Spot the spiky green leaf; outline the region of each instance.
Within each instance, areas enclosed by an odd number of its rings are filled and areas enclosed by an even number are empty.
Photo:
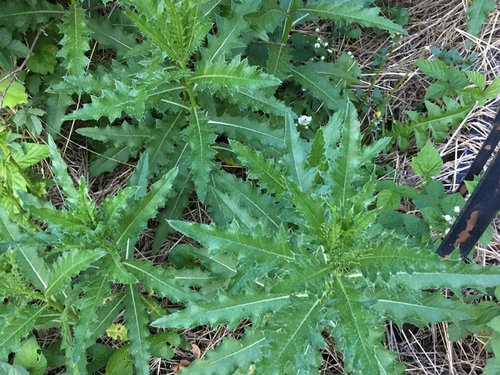
[[[134,365],[135,369],[139,375],[149,375],[149,359],[150,357],[149,346],[148,318],[145,308],[140,299],[140,294],[136,291],[136,287],[132,285],[127,285],[126,289],[125,308],[125,313],[126,325],[131,342],[130,347],[130,351],[134,359]]]
[[[256,252],[260,254],[265,258],[270,257],[269,259],[281,258],[291,261],[294,259],[294,252],[287,243],[279,242],[274,239],[262,236],[254,237],[243,234],[235,230],[220,228],[208,225],[178,221],[170,221],[170,224],[177,230],[193,238],[211,250],[227,251],[235,253],[240,257],[245,256],[245,252],[248,254],[252,252]]]
[[[190,79],[191,83],[196,83],[210,88],[213,87],[223,86],[231,88],[243,88],[251,90],[268,87],[276,86],[280,84],[280,80],[273,76],[262,72],[255,67],[249,65],[247,60],[242,60],[238,55],[228,63],[222,60],[219,60],[197,71]]]
[[[179,312],[167,315],[154,321],[152,325],[156,327],[174,328],[187,327],[194,327],[199,325],[208,324],[215,326],[219,324],[227,324],[231,327],[236,327],[240,320],[247,318],[256,318],[268,312],[274,312],[282,309],[290,303],[290,295],[271,295],[266,293],[251,295],[245,294],[229,298],[223,295],[220,295],[217,302],[195,303],[189,304],[187,308]]]
[[[83,73],[90,60],[84,54],[90,49],[88,39],[89,30],[86,25],[85,16],[85,10],[79,6],[75,1],[68,10],[60,27],[60,32],[64,36],[60,43],[62,47],[57,54],[58,57],[62,57],[63,61],[62,65],[66,68],[69,74],[74,75],[79,75]]]
[[[92,263],[106,255],[106,252],[102,250],[87,250],[83,251],[79,250],[71,250],[73,251],[64,252],[55,262],[52,268],[45,292],[45,295],[51,296],[61,291],[65,285],[66,282],[72,277],[78,274],[89,267]]]
[[[177,174],[177,167],[169,171],[151,186],[150,192],[146,195],[135,201],[129,206],[129,210],[124,214],[116,228],[109,228],[109,235],[113,238],[116,245],[120,247],[124,245],[129,240],[136,241],[137,234],[145,228],[147,224],[147,220],[155,216],[158,209],[164,205],[167,194],[169,193],[173,182]]]
[[[324,4],[306,5],[297,9],[298,12],[309,14],[327,19],[331,19],[335,22],[342,21],[349,23],[356,23],[363,26],[379,28],[394,33],[406,34],[406,31],[399,25],[386,18],[379,15],[381,9],[376,7],[364,8],[356,3],[353,7],[346,2],[342,4]]]

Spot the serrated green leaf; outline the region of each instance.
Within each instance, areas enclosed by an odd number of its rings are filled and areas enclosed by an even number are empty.
[[[287,151],[283,158],[286,164],[288,177],[297,184],[297,185],[302,191],[307,192],[311,189],[315,173],[314,169],[309,169],[307,165],[306,150],[305,142],[301,139],[292,115],[289,111],[285,117],[285,145]]]
[[[211,147],[215,140],[216,136],[209,130],[206,117],[205,119],[202,115],[196,108],[188,119],[190,124],[187,130],[187,140],[190,146],[191,164],[190,168],[193,175],[196,190],[198,197],[202,202],[205,199],[211,170],[214,166],[214,162],[212,160],[216,153]]]
[[[66,282],[71,278],[87,268],[95,261],[106,255],[106,252],[102,250],[88,250],[84,251],[78,250],[71,250],[63,253],[55,262],[52,269],[45,293],[46,296],[50,296],[60,292]]]
[[[62,47],[56,55],[63,58],[62,66],[66,68],[69,74],[74,75],[79,75],[83,73],[90,60],[84,54],[90,49],[88,39],[89,32],[85,20],[85,10],[82,8],[75,2],[69,8],[60,27],[61,32],[64,36],[60,43]]]
[[[50,273],[44,259],[40,256],[36,247],[30,246],[19,246],[15,252],[16,261],[23,270],[28,279],[34,286],[40,290],[45,291],[50,281]]]
[[[46,102],[46,122],[47,124],[46,129],[49,134],[54,138],[56,138],[64,121],[63,118],[68,108],[74,102],[69,94],[61,93],[57,94],[48,94],[48,98]]]
[[[122,116],[122,111],[139,119],[145,111],[146,95],[142,88],[134,89],[119,81],[115,81],[115,90],[103,90],[99,96],[92,96],[92,103],[86,104],[81,108],[65,116],[63,120],[97,120],[103,117],[107,117],[111,122]]]
[[[123,266],[132,274],[145,285],[146,289],[155,291],[159,296],[167,298],[173,301],[191,301],[201,300],[205,299],[193,290],[183,286],[176,278],[176,271],[157,266],[157,267],[146,261],[141,261],[129,259],[129,260],[123,262]]]
[[[9,307],[9,315],[3,310],[0,320],[0,358],[5,358],[11,351],[17,351],[20,346],[20,341],[33,329],[36,322],[40,315],[45,312],[48,306],[32,305],[26,305],[19,308],[16,308],[11,305]]]
[[[248,24],[244,17],[248,13],[255,11],[258,5],[259,1],[241,3],[231,2],[231,13],[224,17],[216,16],[217,33],[214,35],[208,34],[207,39],[207,48],[201,48],[201,53],[200,66],[209,65],[220,59],[223,59],[231,53],[232,49],[246,46],[240,38],[242,33],[248,29]]]
[[[417,271],[410,274],[397,274],[392,276],[390,283],[396,285],[405,285],[415,290],[428,289],[440,287],[446,287],[454,290],[458,290],[465,287],[476,288],[480,290],[490,287],[496,287],[500,282],[500,270],[495,267],[481,267],[473,264],[457,263],[452,263],[448,266],[447,262],[443,262],[446,267],[443,271]]]
[[[170,224],[177,230],[195,239],[210,250],[214,250],[236,252],[239,257],[244,256],[244,252],[257,252],[261,254],[265,257],[279,258],[293,261],[294,253],[287,243],[277,243],[274,239],[261,236],[254,237],[240,233],[234,230],[221,228],[202,224],[177,221],[170,221]]]
[[[448,67],[445,63],[440,60],[421,60],[417,62],[418,68],[423,72],[430,77],[440,80],[446,80],[448,76]]]
[[[428,180],[433,176],[437,175],[441,170],[443,166],[443,162],[440,155],[438,151],[433,147],[432,142],[428,141],[424,147],[420,150],[417,156],[413,158],[411,164],[414,171],[420,176]]]
[[[230,141],[231,146],[235,151],[239,158],[249,169],[249,177],[254,178],[259,180],[260,184],[267,188],[272,192],[279,194],[286,190],[286,186],[279,170],[273,165],[268,162],[262,155],[251,150],[250,148],[235,141]]]
[[[19,156],[15,157],[16,161],[20,168],[27,168],[41,161],[46,158],[50,155],[49,149],[46,145],[34,143],[30,143],[22,142],[21,145],[23,149],[24,154]]]
[[[223,117],[209,118],[208,123],[221,132],[226,134],[235,139],[246,144],[257,141],[263,145],[274,147],[278,149],[283,147],[283,133],[281,129],[272,129],[268,121],[254,119],[250,116],[246,117],[239,117],[221,116]]]
[[[335,300],[334,310],[337,323],[332,330],[332,334],[342,351],[346,371],[362,374],[375,374],[402,373],[401,368],[396,368],[395,358],[396,354],[388,351],[381,343],[384,325],[382,320],[375,312],[365,308],[359,299],[363,298],[351,283],[336,276],[333,296]]]
[[[297,9],[298,12],[305,13],[324,18],[334,20],[335,22],[342,21],[349,23],[357,23],[363,26],[374,27],[394,33],[406,34],[406,31],[399,25],[379,15],[380,9],[375,7],[365,8],[358,6],[351,6],[345,3],[343,4],[326,4],[308,5]]]
[[[128,145],[125,145],[117,147],[110,147],[96,158],[92,163],[90,167],[90,173],[91,177],[99,176],[105,172],[110,172],[115,168],[117,164],[121,163],[125,163],[129,158],[131,153],[130,149]]]
[[[140,296],[133,285],[128,285],[127,287],[125,302],[125,314],[126,324],[131,342],[130,347],[130,352],[134,359],[134,365],[135,369],[139,375],[149,375],[149,359],[150,355],[149,348],[149,341],[148,339],[149,333],[147,328],[148,324],[148,318],[144,306],[140,300]]]
[[[332,173],[333,179],[339,190],[334,196],[338,199],[342,206],[345,206],[347,199],[351,194],[353,188],[353,184],[359,175],[359,170],[362,160],[362,156],[360,147],[361,143],[360,124],[357,117],[357,113],[351,102],[347,102],[345,106],[340,112],[340,117],[342,120],[342,137],[340,143],[340,154],[335,163]]]
[[[80,134],[86,137],[104,142],[110,143],[117,147],[128,145],[132,152],[136,151],[144,147],[145,144],[151,140],[151,136],[150,131],[144,123],[139,123],[137,126],[131,125],[125,120],[120,126],[107,126],[103,128],[94,127],[80,128],[75,131]]]
[[[49,73],[54,73],[55,66],[57,65],[56,53],[58,52],[58,48],[54,45],[50,44],[37,44],[35,49],[32,55],[25,66],[32,71],[40,74],[45,75]]]
[[[240,369],[246,372],[252,362],[257,361],[261,356],[261,351],[266,341],[261,335],[257,334],[245,333],[244,337],[240,340],[236,340],[232,338],[225,338],[220,346],[207,354],[206,359],[198,360],[194,361],[188,368],[188,373],[194,375],[211,375],[228,374],[233,373],[236,369]]]
[[[66,197],[65,203],[70,205],[70,207],[76,208],[78,205],[78,197],[79,195],[77,189],[74,187],[73,182],[67,171],[67,166],[60,154],[55,143],[50,135],[48,137],[48,142],[52,164],[51,168],[54,173],[56,182],[62,189]]]
[[[235,328],[239,321],[246,318],[255,318],[262,315],[267,312],[274,312],[282,309],[290,303],[290,295],[271,295],[266,293],[251,295],[247,294],[238,296],[234,295],[230,298],[220,295],[217,302],[195,303],[189,304],[187,308],[179,312],[167,315],[154,321],[151,326],[166,328],[194,327],[200,325],[207,324],[214,326],[221,324],[227,324],[231,327]]]
[[[269,57],[267,61],[266,70],[268,73],[280,79],[285,79],[289,72],[291,67],[290,59],[291,59],[288,47],[282,43],[273,43],[268,46],[269,53]]]
[[[445,100],[447,108],[441,108],[427,101],[425,103],[428,110],[427,115],[421,115],[415,112],[408,111],[409,121],[406,123],[395,123],[389,135],[396,139],[401,149],[405,150],[408,146],[411,133],[415,134],[417,146],[418,149],[422,148],[428,140],[428,132],[431,131],[434,137],[435,142],[439,142],[444,139],[450,125],[453,127],[461,123],[473,107],[473,104],[453,105],[451,100]]]
[[[278,375],[282,370],[291,371],[303,370],[301,373],[316,373],[318,366],[318,350],[324,347],[324,342],[318,332],[319,318],[321,306],[320,300],[312,296],[299,296],[303,301],[293,313],[287,312],[283,314],[284,321],[290,323],[281,328],[275,327],[278,331],[273,334],[269,333],[270,349],[265,355],[262,361],[257,365],[262,374],[269,375]],[[299,303],[296,299],[295,303]]]
[[[271,197],[261,193],[249,182],[236,178],[230,174],[218,171],[213,174],[212,178],[214,187],[212,189],[215,202],[211,206],[214,210],[214,205],[218,204],[217,213],[227,218],[228,224],[237,218],[241,226],[247,226],[249,229],[256,225],[263,220],[273,231],[281,226],[281,219],[279,219],[280,211]],[[268,226],[264,224],[264,229]],[[245,206],[244,210],[240,209]]]
[[[447,299],[439,294],[431,294],[423,297],[420,293],[415,296],[407,293],[400,293],[398,294],[382,294],[377,296],[378,298],[373,308],[378,311],[383,315],[389,317],[401,327],[406,323],[411,323],[417,325],[423,329],[427,324],[445,321],[456,322],[467,320],[471,318],[472,307],[457,299]]]
[[[88,27],[92,33],[92,38],[96,40],[102,48],[111,48],[116,51],[117,55],[123,56],[134,48],[137,44],[134,34],[126,32],[121,25],[113,24],[110,23],[108,18],[96,17],[92,17],[87,22]]]
[[[336,110],[340,108],[339,104],[345,103],[340,94],[340,88],[335,86],[327,79],[318,79],[318,75],[314,65],[312,64],[305,64],[307,65],[295,67],[291,69],[292,74],[295,80],[300,83],[302,87],[306,88],[312,95],[324,103],[329,108]]]
[[[495,9],[495,0],[472,0],[471,5],[468,7],[467,12],[469,18],[468,21],[468,30],[471,35],[477,36],[481,30],[482,23],[488,18],[490,12]]]
[[[0,240],[5,242],[18,241],[20,237],[21,232],[19,227],[16,223],[12,221],[8,213],[4,208],[0,206]]]
[[[72,361],[73,365],[77,365],[80,361],[81,357],[85,355],[85,351],[93,342],[90,341],[91,335],[91,327],[95,326],[98,322],[98,316],[97,312],[103,305],[103,300],[110,295],[111,291],[109,282],[103,273],[98,273],[91,278],[81,286],[85,294],[78,302],[78,306],[80,307],[79,321],[74,327],[73,353]]]
[[[219,86],[223,86],[231,88],[245,88],[251,90],[268,87],[278,86],[281,83],[279,79],[269,74],[264,73],[255,67],[249,65],[247,60],[242,60],[238,55],[228,63],[220,59],[212,64],[208,65],[201,69],[196,71],[194,75],[189,78],[191,82],[209,87]]]
[[[143,197],[133,202],[129,207],[129,209],[121,218],[117,228],[109,228],[110,232],[109,234],[114,240],[116,246],[120,247],[125,245],[128,240],[135,241],[139,232],[146,228],[147,220],[156,215],[158,209],[164,205],[166,196],[170,191],[173,182],[177,174],[177,167],[168,172],[152,185],[149,193]]]
[[[31,375],[42,375],[45,371],[47,367],[47,360],[43,354],[40,347],[37,342],[36,338],[32,336],[27,340],[25,341],[21,347],[19,352],[15,356],[13,364],[18,365],[31,370]]]

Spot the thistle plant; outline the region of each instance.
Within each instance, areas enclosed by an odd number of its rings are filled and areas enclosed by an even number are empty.
[[[214,211],[224,211],[217,216],[218,225],[170,221],[172,227],[201,243],[201,251],[185,245],[177,250],[179,259],[188,259],[189,254],[199,255],[202,266],[225,280],[225,285],[207,302],[184,301],[186,308],[158,319],[151,325],[173,329],[203,325],[227,324],[232,329],[243,319],[252,320],[241,340],[227,339],[204,359],[196,361],[186,370],[186,374],[231,374],[237,369],[257,374],[317,373],[321,360],[319,350],[325,346],[322,334],[333,338],[337,349],[343,352],[345,372],[359,374],[404,373],[404,365],[396,361],[397,354],[389,351],[383,346],[385,321],[390,319],[400,325],[409,322],[421,327],[433,322],[450,321],[460,326],[481,316],[483,310],[461,298],[461,288],[474,288],[483,291],[499,284],[499,269],[462,263],[459,259],[443,261],[430,249],[431,245],[415,247],[410,236],[386,229],[378,220],[385,210],[374,205],[376,186],[373,159],[391,139],[382,139],[369,147],[360,148],[360,127],[353,104],[347,103],[316,135],[312,144],[300,138],[292,113],[285,117],[285,153],[280,160],[267,160],[263,155],[235,141],[230,144],[238,158],[248,169],[248,177],[258,181],[258,187],[238,179],[216,178],[214,193],[214,203]],[[446,297],[441,294],[442,287],[455,291],[454,297]],[[498,311],[498,306],[486,304],[486,308]],[[227,207],[235,207],[228,215]]]

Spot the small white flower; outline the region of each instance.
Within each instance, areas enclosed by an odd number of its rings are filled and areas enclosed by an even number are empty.
[[[319,27],[318,29],[317,27],[315,30],[316,33],[319,33],[320,31]]]
[[[449,233],[450,229],[448,228],[447,228],[444,233],[445,235]]]
[[[460,207],[459,206],[455,206],[454,209],[454,211],[455,213],[459,213],[460,211]]]
[[[327,49],[327,52],[331,54],[332,53],[334,52],[330,49]]]
[[[300,89],[304,92],[306,91],[306,88],[304,88]]]
[[[326,40],[323,44],[324,47],[327,47],[328,46],[328,42]]]
[[[316,48],[316,49],[321,47],[322,46],[318,43],[315,43],[314,48]]]
[[[321,56],[320,60],[321,58],[321,60],[325,60],[325,56]]]
[[[299,124],[306,127],[311,123],[312,117],[310,116],[303,115],[298,118],[298,124]]]
[[[353,55],[351,51],[347,51],[347,55],[352,57],[352,55]]]
[[[447,214],[445,215],[443,215],[443,217],[447,222],[451,222],[453,219],[453,217]]]
[[[321,36],[320,38],[319,36],[317,39],[318,42],[321,42],[322,40]]]

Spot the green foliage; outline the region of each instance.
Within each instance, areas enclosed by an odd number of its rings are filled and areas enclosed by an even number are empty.
[[[417,64],[420,70],[428,76],[437,80],[427,88],[424,104],[427,113],[423,114],[416,111],[406,111],[408,122],[395,122],[388,134],[397,140],[399,147],[404,150],[410,145],[410,137],[413,132],[416,141],[417,149],[422,148],[426,142],[430,131],[435,142],[441,142],[447,134],[450,124],[453,130],[464,120],[476,104],[484,105],[486,101],[496,98],[500,93],[500,79],[496,78],[487,87],[485,76],[475,71],[461,70],[440,60],[420,60]],[[436,104],[429,99],[438,99]],[[452,99],[458,97],[458,100]]]
[[[205,360],[196,360],[186,373],[198,373],[198,369],[207,368],[208,373],[232,373],[237,369],[268,374],[288,373],[292,371],[316,372],[321,362],[318,350],[325,346],[320,332],[325,332],[333,338],[344,356],[345,371],[359,374],[402,373],[403,365],[395,362],[396,354],[388,351],[383,344],[385,321],[390,318],[399,324],[409,322],[422,326],[432,322],[445,321],[465,322],[477,318],[478,313],[474,306],[457,299],[445,299],[439,288],[448,287],[458,291],[466,286],[481,289],[498,284],[498,269],[464,264],[458,261],[443,262],[427,248],[415,249],[405,237],[386,229],[377,222],[385,210],[373,207],[375,183],[370,166],[373,158],[388,142],[384,140],[370,150],[361,148],[360,126],[354,106],[348,102],[316,136],[314,150],[299,135],[290,114],[286,115],[285,154],[280,160],[268,160],[248,147],[235,142],[230,143],[238,158],[249,168],[249,177],[258,178],[259,186],[253,189],[273,198],[274,205],[283,209],[278,215],[278,229],[261,213],[253,220],[255,212],[239,205],[239,210],[219,214],[219,226],[177,221],[169,221],[174,228],[197,241],[205,254],[200,261],[210,267],[206,259],[232,253],[237,261],[235,273],[226,273],[227,286],[207,301],[184,300],[186,308],[155,320],[152,325],[157,327],[178,328],[223,324],[234,327],[243,319],[251,319],[252,327],[246,327],[242,342],[226,342]],[[436,172],[434,157],[428,145],[415,160],[416,168],[427,177]],[[335,150],[322,146],[317,137],[336,132],[335,139],[328,138]],[[232,362],[236,354],[250,350],[250,345],[254,345],[246,363]],[[232,196],[225,194],[226,205],[215,204],[212,208],[215,212],[231,205]],[[227,359],[212,367],[221,355]],[[241,190],[235,178],[235,190]],[[310,174],[313,182],[306,177]]]
[[[9,81],[7,80],[2,80],[0,83],[0,92],[5,92],[5,96],[3,102],[3,107],[13,107],[17,105],[23,103],[27,103],[28,99],[25,89],[22,83],[18,82],[12,82],[8,87]]]
[[[371,87],[363,92],[361,78],[374,72],[361,67],[350,53],[337,53],[336,39],[359,38],[364,27],[391,34],[390,43],[397,43],[407,17],[403,8],[377,8],[378,1],[173,0],[61,2],[4,0],[0,16],[0,92],[4,96],[0,134],[0,357],[0,372],[16,375],[41,374],[49,367],[65,367],[66,374],[148,374],[150,357],[172,358],[174,345],[187,349],[175,331],[152,334],[148,325],[176,329],[223,324],[233,329],[245,319],[251,319],[240,339],[229,338],[182,371],[187,374],[282,373],[317,373],[325,344],[322,334],[331,338],[344,356],[345,372],[362,374],[401,373],[404,367],[384,345],[384,325],[387,320],[424,326],[432,322],[449,321],[458,334],[492,332],[492,352],[497,353],[498,334],[493,305],[462,296],[461,288],[474,288],[480,296],[498,284],[498,270],[449,260],[443,263],[432,251],[465,199],[445,192],[442,184],[432,179],[443,165],[428,136],[437,144],[475,108],[500,94],[500,77],[489,83],[480,73],[468,70],[470,59],[438,51],[438,60],[418,61],[419,70],[432,79],[420,111],[407,111],[408,122],[393,121],[391,129],[371,131],[371,123],[362,137],[356,104],[365,119],[372,101]],[[411,164],[424,182],[415,189],[377,178],[381,170],[374,158],[394,140],[405,150],[414,137],[420,151]],[[174,229],[196,240],[201,248],[183,244],[168,252],[167,264],[154,264],[146,253],[135,251],[147,223],[157,225],[152,251],[155,255]],[[70,173],[54,139],[60,135],[91,150],[90,181]],[[95,178],[121,163],[136,166],[126,186],[98,202],[92,200]],[[31,167],[49,156],[59,203],[44,201],[46,183],[32,173]],[[195,192],[214,220],[211,225],[178,221]],[[471,31],[486,18],[490,2],[474,1],[469,9]],[[52,347],[41,349],[36,340],[40,329],[57,328],[62,338]],[[297,26],[329,20],[329,30],[296,32]],[[122,342],[119,349],[108,348],[97,340],[104,335]],[[383,68],[388,48],[382,49],[373,67]],[[374,89],[373,100],[382,112],[386,102]],[[399,212],[401,203],[409,204],[416,215]],[[439,292],[445,287],[453,290],[455,297],[446,298]],[[47,136],[47,144],[24,141]],[[491,360],[486,370],[495,372],[496,360]],[[178,304],[166,309],[163,299]],[[13,134],[8,126],[15,126],[22,135]],[[225,172],[236,167],[237,174]]]
[[[47,147],[36,143],[22,142],[18,142],[19,136],[0,126],[0,201],[2,209],[11,219],[21,223],[27,221],[29,215],[22,207],[18,193],[20,191],[29,192],[38,196],[43,195],[45,191],[43,182],[38,182],[33,178],[31,178],[27,169],[50,155]],[[3,229],[0,233],[1,237],[8,236]]]
[[[467,10],[468,18],[468,30],[471,35],[476,36],[480,33],[482,24],[488,17],[490,12],[495,9],[495,0],[472,0],[470,5]]]
[[[10,248],[6,259],[11,268],[1,274],[5,279],[2,295],[9,298],[8,304],[2,307],[2,355],[19,350],[22,339],[38,325],[45,323],[45,315],[51,316],[52,324],[61,325],[62,341],[65,349],[67,370],[73,373],[86,373],[87,362],[85,352],[116,318],[120,310],[124,307],[130,341],[130,349],[136,369],[144,374],[148,373],[149,355],[149,334],[146,328],[150,318],[138,287],[140,282],[164,296],[172,299],[189,298],[196,300],[194,293],[188,286],[198,284],[199,273],[195,270],[191,279],[188,270],[184,270],[183,277],[172,274],[172,278],[164,280],[164,274],[148,262],[132,261],[134,245],[141,230],[145,228],[148,219],[155,216],[159,207],[163,205],[176,175],[175,169],[165,174],[137,199],[133,198],[141,184],[147,184],[147,179],[132,179],[138,183],[121,191],[115,196],[110,196],[98,207],[88,198],[86,182],[82,178],[76,188],[67,172],[65,163],[59,153],[53,140],[49,138],[52,167],[57,183],[66,197],[65,207],[60,210],[26,193],[20,194],[24,208],[47,226],[43,233],[32,226],[24,225],[19,228],[8,222],[18,233],[11,232],[6,241]],[[112,292],[110,288],[112,282],[121,282],[129,285],[125,294]],[[26,157],[24,166],[29,165],[30,159]],[[74,335],[71,334],[70,326],[74,326]],[[103,306],[105,299],[113,300]]]
[[[437,150],[433,147],[431,142],[428,142],[420,151],[418,155],[412,159],[412,167],[415,172],[420,176],[428,180],[432,177],[436,175],[441,171],[443,164],[442,160]]]
[[[64,36],[60,43],[62,46],[57,55],[58,57],[62,57],[63,61],[62,65],[67,69],[68,74],[77,75],[83,72],[90,60],[85,56],[85,52],[89,50],[88,35],[89,32],[85,22],[85,11],[74,1],[68,10],[60,27],[60,32]]]

